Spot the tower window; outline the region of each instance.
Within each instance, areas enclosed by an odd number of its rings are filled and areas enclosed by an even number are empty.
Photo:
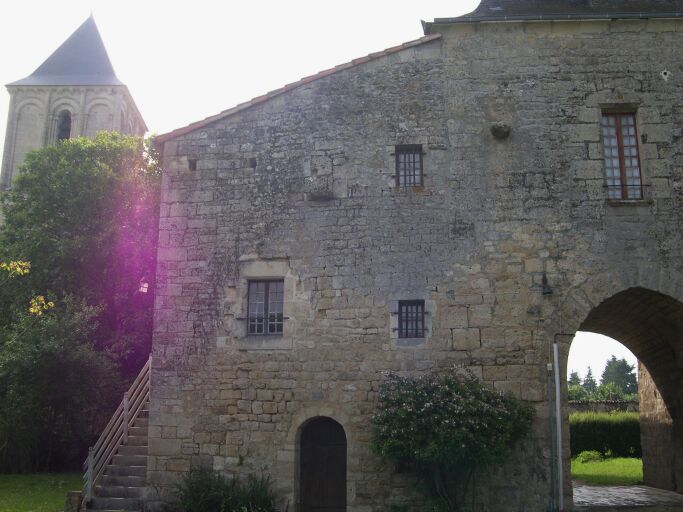
[[[608,195],[610,199],[626,199],[635,200],[642,199],[642,185],[637,140],[636,119],[634,113],[603,113],[601,122],[604,165],[607,183]]]
[[[59,113],[57,128],[57,141],[65,140],[70,138],[71,134],[71,114],[68,110],[64,110]]]

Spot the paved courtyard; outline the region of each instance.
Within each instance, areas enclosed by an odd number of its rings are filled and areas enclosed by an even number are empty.
[[[657,507],[657,511],[661,508],[668,511],[683,511],[683,495],[673,492],[640,485],[634,486],[597,486],[585,484],[575,481],[573,489],[574,504],[577,510],[591,510],[595,508],[608,509],[617,509],[647,507]]]

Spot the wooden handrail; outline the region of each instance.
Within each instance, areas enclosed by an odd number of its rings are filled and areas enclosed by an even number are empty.
[[[148,360],[141,370],[112,416],[95,444],[89,448],[88,457],[84,463],[84,495],[86,503],[90,501],[95,487],[105,467],[111,462],[119,447],[127,441],[129,428],[133,426],[150,394],[150,381],[152,357],[151,354]]]

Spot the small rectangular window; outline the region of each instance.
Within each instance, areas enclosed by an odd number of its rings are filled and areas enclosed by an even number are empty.
[[[247,333],[250,335],[281,335],[283,332],[283,316],[284,280],[261,280],[259,281],[249,281],[248,286],[248,316],[247,314],[248,328]]]
[[[401,145],[395,147],[396,167],[396,186],[404,188],[423,186],[423,170],[422,149],[422,145]]]
[[[643,198],[642,185],[638,148],[636,121],[635,113],[603,113],[601,125],[604,166],[609,199],[626,199],[637,200]]]
[[[425,335],[425,309],[423,300],[412,300],[408,301],[399,301],[398,308],[399,323],[398,334],[398,338],[423,338]]]

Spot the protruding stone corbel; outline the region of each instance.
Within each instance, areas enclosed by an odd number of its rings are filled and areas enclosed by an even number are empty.
[[[497,139],[501,140],[506,139],[509,135],[511,131],[511,126],[505,122],[500,121],[492,124],[490,128],[492,135]]]

